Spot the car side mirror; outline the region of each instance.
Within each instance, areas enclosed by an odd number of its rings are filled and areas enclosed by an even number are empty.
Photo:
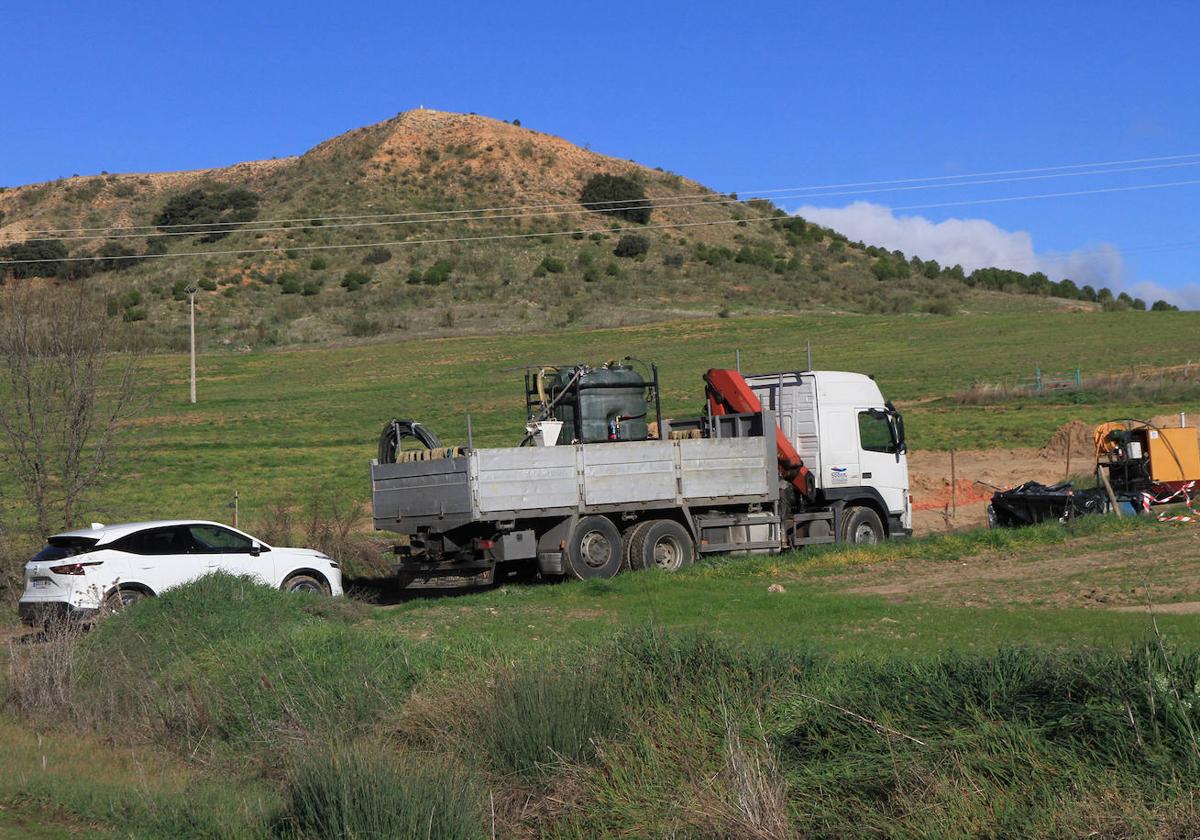
[[[252,542],[249,552],[251,556],[258,557],[262,552],[262,546],[257,542]]]

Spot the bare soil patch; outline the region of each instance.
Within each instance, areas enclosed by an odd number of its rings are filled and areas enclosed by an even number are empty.
[[[1117,538],[1113,547],[1096,548],[1093,542],[1083,540],[1047,547],[1024,556],[989,552],[950,562],[917,559],[860,567],[825,579],[849,593],[880,596],[899,602],[914,599],[946,606],[973,606],[986,607],[1011,605],[1140,610],[1153,603],[1162,612],[1200,612],[1200,541],[1200,529],[1167,529]],[[1196,610],[1183,605],[1196,603]]]

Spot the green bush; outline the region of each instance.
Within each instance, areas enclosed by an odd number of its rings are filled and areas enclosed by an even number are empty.
[[[313,271],[318,271],[326,269],[328,266],[327,262],[323,257],[317,256],[312,259],[309,264],[309,269]]]
[[[681,253],[664,255],[662,262],[665,267],[674,268],[679,268],[683,266],[685,262],[685,256]]]
[[[385,247],[378,246],[369,249],[362,259],[363,264],[372,265],[387,263],[392,257],[392,252]]]
[[[339,284],[349,292],[354,292],[363,286],[370,283],[372,279],[370,275],[364,272],[355,270],[351,270],[346,273]]]
[[[136,254],[135,250],[118,242],[106,242],[97,252],[98,260],[97,267],[99,271],[105,272],[121,270],[131,267],[139,261],[133,258]]]
[[[770,248],[763,246],[742,245],[735,258],[736,263],[751,265],[762,268],[772,268],[775,260],[774,254]]]
[[[122,320],[126,322],[137,322],[146,320],[147,316],[147,312],[144,307],[136,306],[126,309],[123,314]]]
[[[631,258],[639,257],[645,255],[649,249],[649,241],[647,237],[637,234],[624,234],[620,239],[614,249],[613,254],[618,257]]]
[[[566,267],[564,261],[556,257],[547,255],[542,260],[540,266],[546,272],[555,274],[563,272]]]
[[[635,178],[628,176],[599,174],[592,177],[584,186],[579,201],[586,209],[624,218],[630,221],[644,224],[650,221],[652,212],[643,187]]]
[[[276,825],[276,836],[309,840],[341,840],[345,838],[432,838],[438,840],[476,839],[485,837],[483,796],[464,773],[437,761],[400,760],[374,745],[356,744],[315,748],[293,759],[287,768],[283,806]]]
[[[318,279],[311,279],[304,282],[301,292],[303,296],[315,296],[319,294],[322,285],[322,281]]]
[[[431,285],[440,285],[450,280],[454,267],[454,263],[447,259],[440,259],[423,272],[415,267],[408,273],[408,283]]]
[[[279,279],[279,285],[282,294],[288,295],[301,293],[302,289],[302,283],[296,278],[286,274]]]
[[[0,249],[0,260],[7,261],[33,260],[38,261],[12,265],[0,265],[0,277],[7,276],[18,279],[33,277],[46,277],[61,276],[68,271],[70,263],[58,261],[65,259],[69,253],[67,246],[59,239],[46,239],[12,244]]]
[[[203,234],[197,241],[204,242],[214,242],[226,236],[240,224],[250,221],[257,217],[259,198],[256,194],[243,188],[220,185],[213,185],[194,188],[171,197],[154,218],[154,224],[163,229],[170,228],[172,232],[198,232]]]
[[[217,283],[213,279],[207,278],[202,278],[198,284],[199,288],[208,291],[215,291],[217,287]]]

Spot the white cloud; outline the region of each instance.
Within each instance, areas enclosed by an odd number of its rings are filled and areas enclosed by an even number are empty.
[[[1123,291],[1151,302],[1160,298],[1190,309],[1200,309],[1200,284],[1190,284],[1181,288],[1167,288],[1151,282],[1130,280],[1120,249],[1109,243],[1065,253],[1035,252],[1031,234],[1024,231],[1008,231],[984,219],[952,219],[936,222],[921,216],[897,216],[887,206],[859,201],[840,208],[802,206],[793,211],[796,215],[842,233],[851,239],[937,261],[946,267],[958,264],[967,272],[983,267],[1009,268],[1029,273],[1040,271],[1057,280],[1068,277],[1077,283]]]

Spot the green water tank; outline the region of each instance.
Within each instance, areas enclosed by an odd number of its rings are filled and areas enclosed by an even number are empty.
[[[629,366],[614,364],[596,369],[585,369],[572,385],[572,380],[581,369],[577,367],[560,370],[552,381],[551,392],[552,398],[567,390],[555,406],[555,417],[564,423],[558,441],[561,446],[576,441],[585,443],[646,440],[648,436],[645,381],[639,373]]]

